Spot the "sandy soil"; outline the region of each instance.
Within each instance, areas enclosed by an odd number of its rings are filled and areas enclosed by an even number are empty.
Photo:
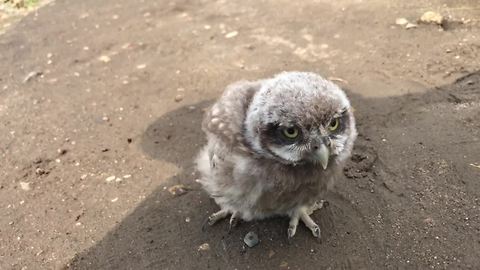
[[[9,28],[0,38],[0,269],[401,269],[480,269],[480,23],[480,7],[477,0],[401,1],[360,0],[260,1],[195,1],[59,0],[40,9]],[[353,156],[342,177],[327,197],[330,206],[313,214],[323,230],[323,241],[316,241],[305,227],[300,227],[292,244],[286,244],[286,219],[278,218],[242,224],[228,234],[226,221],[202,231],[202,222],[217,208],[196,183],[192,159],[205,140],[199,126],[203,111],[222,91],[227,84],[236,80],[264,78],[282,70],[305,70],[317,72],[336,81],[347,90],[356,110],[360,135]],[[403,16],[414,23],[427,10],[438,11],[448,19],[444,26],[421,24],[409,30],[395,24],[395,19]],[[242,238],[249,231],[257,232],[261,243],[253,248],[244,247]],[[176,184],[186,185],[190,189],[183,196],[173,196],[167,189]],[[206,242],[210,249],[198,250]]]

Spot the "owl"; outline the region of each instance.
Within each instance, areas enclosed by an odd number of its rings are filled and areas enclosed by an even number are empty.
[[[350,155],[357,135],[352,107],[346,95],[338,86],[316,74],[307,72],[283,72],[271,78],[255,81],[241,81],[228,86],[221,97],[205,114],[202,127],[207,137],[207,143],[202,149],[196,159],[196,166],[201,175],[199,181],[208,194],[213,198],[221,209],[208,217],[207,224],[212,225],[218,221],[230,216],[230,227],[235,226],[239,220],[248,221],[275,216],[286,216],[290,219],[287,234],[289,239],[294,236],[300,219],[315,237],[320,237],[321,232],[319,227],[310,216],[312,212],[322,207],[321,198]]]

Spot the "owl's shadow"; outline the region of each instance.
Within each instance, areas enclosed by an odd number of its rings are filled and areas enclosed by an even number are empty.
[[[363,210],[356,206],[351,195],[364,182],[367,190],[376,186],[368,186],[372,179],[385,176],[389,171],[383,168],[370,137],[381,131],[383,121],[388,121],[390,113],[399,112],[408,101],[417,100],[434,103],[447,99],[457,102],[458,96],[454,93],[431,90],[426,93],[386,98],[366,98],[349,93],[353,104],[358,104],[356,112],[360,135],[352,159],[345,169],[345,174],[338,180],[340,188],[332,190],[326,198],[330,203],[327,208],[319,210],[313,216],[322,229],[322,241],[317,241],[304,226],[299,227],[297,234],[290,245],[287,241],[286,232],[288,221],[286,217],[243,223],[228,233],[228,222],[221,222],[203,231],[202,227],[207,215],[219,209],[194,180],[197,176],[192,161],[202,145],[206,142],[201,127],[203,112],[213,101],[204,101],[197,104],[182,107],[164,115],[151,124],[143,134],[140,146],[150,157],[174,164],[181,169],[179,173],[165,182],[164,186],[182,184],[190,188],[186,194],[174,197],[160,186],[116,227],[94,246],[76,256],[69,264],[72,269],[243,269],[250,268],[254,269],[275,268],[283,264],[297,265],[303,269],[317,269],[316,262],[327,262],[340,268],[358,268],[372,266],[374,257],[372,250],[385,250],[382,241],[371,236],[373,232],[370,224],[365,221]],[[248,231],[255,231],[260,239],[260,244],[253,248],[246,247],[242,239]],[[378,129],[367,128],[362,124],[373,120],[378,121]],[[380,198],[376,203],[364,204],[368,207],[381,208],[383,202]],[[208,250],[199,250],[199,246],[207,242],[209,246]],[[401,197],[401,189],[389,191]],[[373,119],[382,110],[386,111],[383,116]],[[466,83],[466,79],[459,79],[455,84]],[[465,76],[480,76],[478,72]],[[381,197],[381,191],[371,195]]]

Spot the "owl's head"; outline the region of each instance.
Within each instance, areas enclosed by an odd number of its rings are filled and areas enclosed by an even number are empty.
[[[254,95],[248,109],[244,124],[245,132],[245,140],[256,153],[266,158],[274,159],[281,163],[294,165],[298,164],[311,163],[321,165],[325,170],[330,162],[337,162],[345,160],[350,154],[357,134],[355,126],[355,122],[350,103],[345,94],[337,85],[313,73],[295,72],[284,72],[271,79],[262,81],[261,87]]]

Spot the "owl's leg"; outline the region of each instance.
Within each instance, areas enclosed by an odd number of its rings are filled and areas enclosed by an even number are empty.
[[[294,212],[290,219],[289,225],[287,233],[288,237],[288,239],[290,239],[295,235],[297,227],[299,222],[300,214],[297,210],[296,212]]]
[[[302,212],[300,216],[300,218],[305,225],[311,230],[314,237],[319,238],[320,238],[321,234],[320,228],[319,227],[306,212]]]
[[[229,227],[228,231],[230,232],[232,228],[234,228],[238,225],[240,217],[240,216],[239,212],[233,212],[230,218],[229,225]]]
[[[314,203],[312,206],[305,210],[300,214],[300,218],[305,225],[311,230],[314,237],[320,238],[321,234],[321,231],[318,225],[314,222],[310,216],[314,211],[321,209],[327,206],[328,206],[328,201],[324,200],[320,200],[320,201]]]
[[[208,217],[208,225],[210,225],[210,226],[223,219],[226,218],[229,213],[228,211],[222,209],[222,210],[219,211],[214,213]]]

